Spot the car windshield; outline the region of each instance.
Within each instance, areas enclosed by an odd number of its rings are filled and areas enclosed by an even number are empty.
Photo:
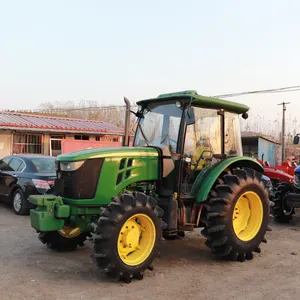
[[[55,159],[51,157],[48,158],[32,158],[31,161],[33,164],[36,170],[36,172],[41,173],[54,173],[56,172],[55,167]]]
[[[135,139],[134,146],[155,146],[163,148],[167,147],[171,153],[176,153],[178,135],[181,119],[182,114],[182,110],[175,105],[175,103],[169,104],[160,104],[161,105],[149,104],[143,113],[145,118],[140,119],[139,127],[138,125]]]

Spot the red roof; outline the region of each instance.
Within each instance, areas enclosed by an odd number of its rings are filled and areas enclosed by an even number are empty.
[[[108,123],[100,121],[58,117],[50,116],[37,115],[14,112],[8,112],[0,111],[0,129],[14,129],[18,128],[21,130],[31,130],[65,132],[69,132],[67,131],[82,133],[86,132],[91,133],[102,133],[119,134],[123,134],[123,129]]]

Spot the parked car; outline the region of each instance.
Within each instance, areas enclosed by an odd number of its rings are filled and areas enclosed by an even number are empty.
[[[9,155],[0,160],[0,201],[1,201],[11,204],[14,211],[17,215],[24,215],[29,213],[29,210],[34,207],[28,201],[29,195],[38,194],[44,194],[53,187],[56,178],[55,161],[55,157],[39,155]]]

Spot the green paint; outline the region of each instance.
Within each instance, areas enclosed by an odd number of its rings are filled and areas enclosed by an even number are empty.
[[[90,225],[90,218],[84,218],[90,215],[99,216],[100,212],[100,207],[110,203],[112,198],[118,195],[132,184],[144,181],[155,180],[159,180],[159,163],[157,150],[153,148],[141,148],[126,147],[122,148],[112,148],[90,149],[84,151],[80,151],[59,156],[58,161],[76,161],[86,159],[91,159],[108,156],[104,160],[97,187],[96,194],[94,199],[83,199],[77,200],[58,197],[51,195],[44,195],[30,196],[29,201],[37,206],[37,209],[31,211],[31,226],[41,231],[61,230],[64,225],[67,218],[71,216],[75,216],[73,219],[76,225],[80,226],[81,230],[86,230]],[[120,170],[120,162],[124,158],[124,168]],[[131,159],[131,166],[126,166]],[[79,218],[78,215],[83,216]]]
[[[59,155],[57,158],[58,161],[67,162],[79,161],[84,160],[96,158],[121,158],[126,157],[124,158],[137,157],[157,157],[158,153],[156,149],[147,147],[107,147],[105,148],[96,148],[81,150],[69,153]]]
[[[252,168],[260,172],[264,172],[263,168],[256,160],[249,157],[234,157],[223,160],[216,164],[201,172],[198,176],[194,183],[191,191],[191,195],[196,197],[196,202],[201,202],[205,201],[215,182],[223,171],[228,168],[245,167]]]
[[[79,207],[66,205],[63,198],[57,196],[49,195],[33,195],[29,197],[29,201],[35,205],[37,205],[38,208],[30,210],[30,215],[31,223],[32,227],[40,231],[53,231],[62,229],[65,224],[74,224],[80,227],[81,231],[92,231],[91,227],[92,217],[99,216],[100,212],[99,205],[97,208],[85,207]]]
[[[56,216],[57,211],[61,211],[57,215],[64,215],[69,211],[64,204],[62,198],[51,195],[33,195],[29,197],[29,201],[38,207],[34,210],[30,210],[30,214],[31,226],[36,229],[40,231],[53,231],[62,229],[64,225],[65,221],[61,219],[57,219]]]
[[[71,215],[70,220],[70,224],[74,226],[75,227],[79,227],[81,232],[94,232],[95,228],[92,226],[93,220],[92,215],[86,214],[88,215]],[[99,221],[97,217],[95,221]],[[97,215],[99,215],[99,210]]]
[[[142,156],[133,158],[131,167],[126,167],[119,171],[120,161],[125,157],[121,156],[119,157],[106,158],[103,164],[98,183],[96,194],[94,199],[83,199],[77,200],[64,198],[64,203],[71,205],[93,205],[97,206],[102,205],[109,204],[114,196],[119,195],[128,186],[138,182],[156,180],[160,177],[158,173],[159,167],[158,156]],[[125,158],[125,166],[127,165],[129,158]],[[117,185],[118,176],[120,181]],[[154,149],[148,148],[153,151]]]
[[[155,102],[158,104],[163,101],[166,102],[168,101],[173,102],[178,100],[182,101],[186,103],[191,103],[193,106],[210,108],[223,109],[227,111],[231,111],[240,114],[247,112],[249,109],[249,107],[243,104],[239,103],[216,98],[198,95],[196,91],[190,90],[192,91],[186,91],[159,95],[157,98],[142,100],[136,103],[139,105],[142,105],[151,102]]]

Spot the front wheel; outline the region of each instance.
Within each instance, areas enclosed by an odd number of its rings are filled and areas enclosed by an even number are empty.
[[[151,265],[156,253],[158,245],[161,239],[161,219],[163,212],[158,206],[155,199],[142,193],[136,193],[131,194],[126,193],[114,199],[102,214],[97,225],[96,232],[93,257],[98,267],[108,275],[119,279],[129,283],[133,278],[142,279],[144,271],[152,268]]]
[[[78,246],[82,247],[87,237],[91,237],[91,233],[81,232],[79,228],[64,226],[63,229],[59,230],[60,231],[41,232],[39,235],[39,240],[48,247],[48,248],[59,252],[64,251],[71,251],[75,250]]]
[[[245,261],[253,258],[253,252],[260,250],[259,246],[262,242],[266,242],[265,237],[269,221],[269,215],[270,207],[267,190],[262,179],[262,174],[257,172],[252,169],[236,169],[222,177],[220,181],[222,183],[217,185],[211,193],[211,197],[207,205],[206,227],[202,232],[207,239],[206,245],[211,248],[213,253],[218,257],[226,258],[233,260]]]

